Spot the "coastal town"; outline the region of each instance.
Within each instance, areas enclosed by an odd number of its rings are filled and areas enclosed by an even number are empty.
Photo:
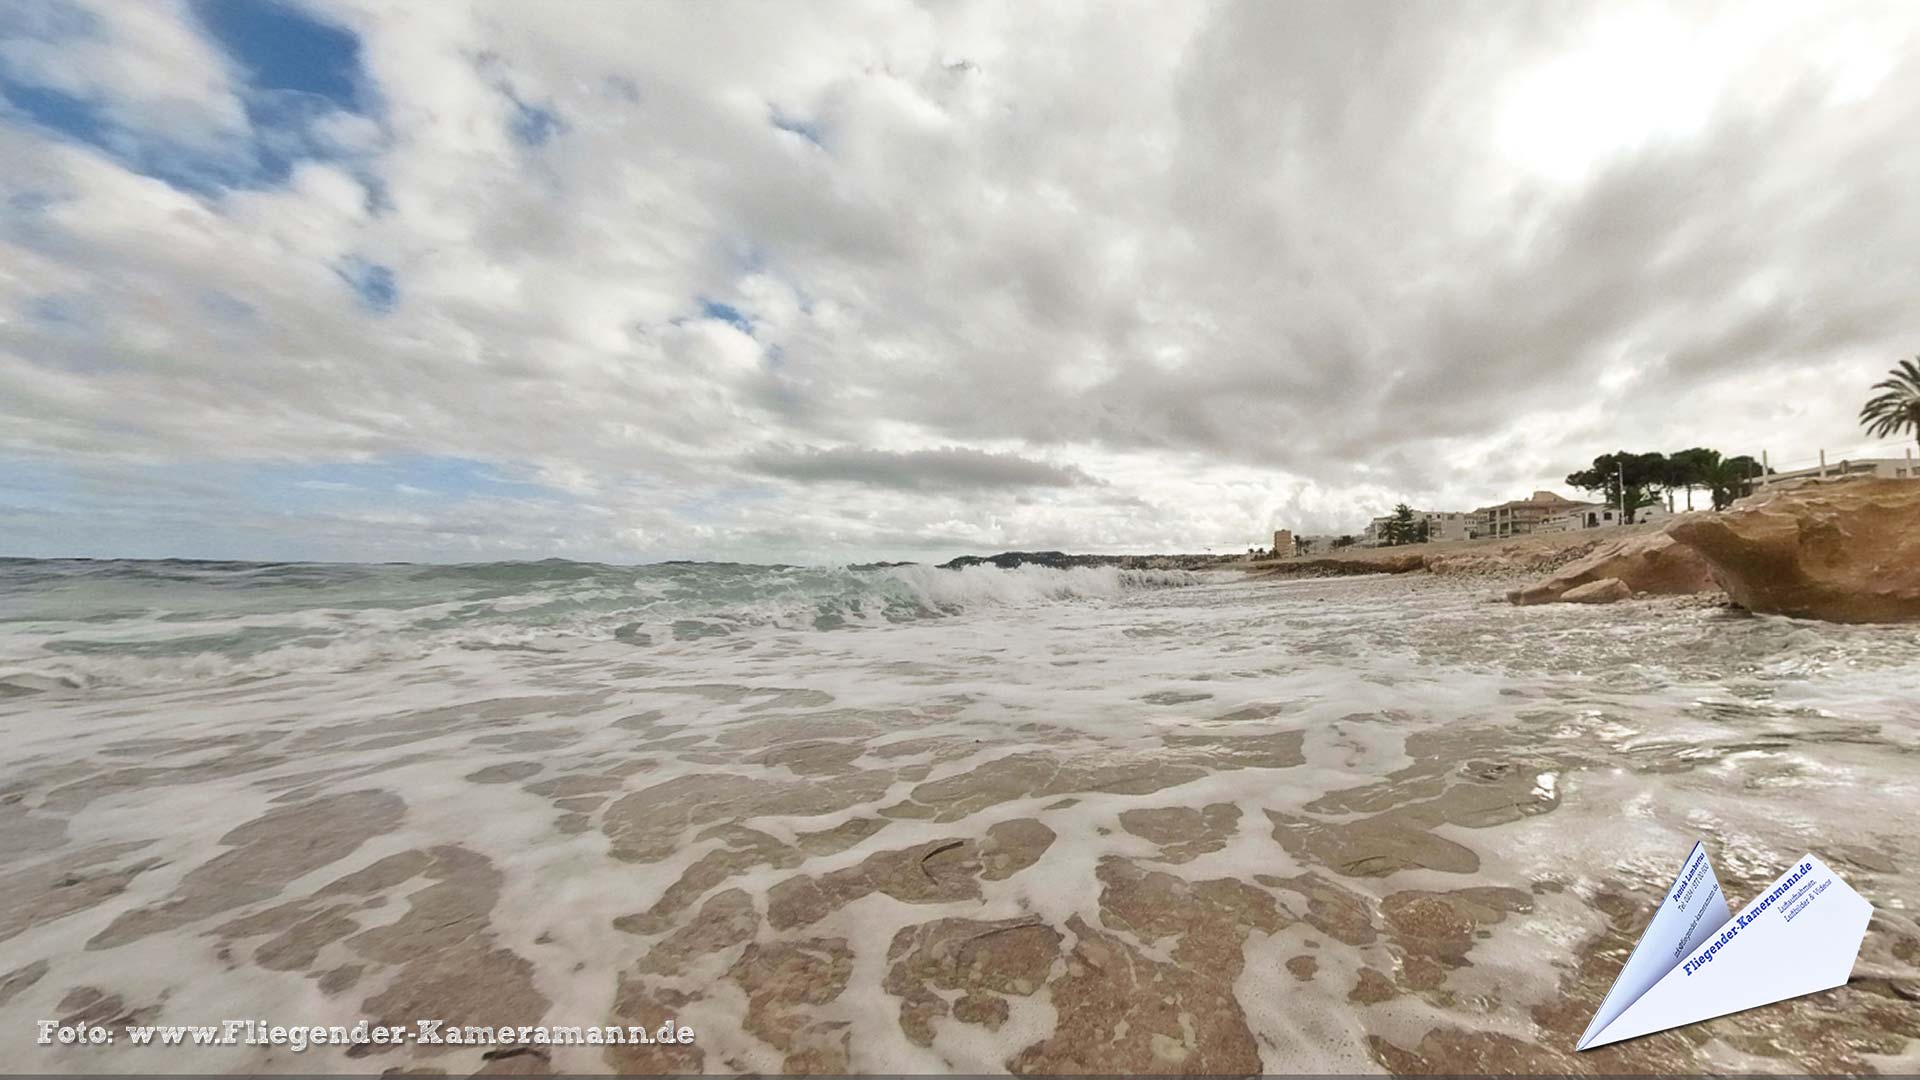
[[[1695,506],[1685,470],[1668,455],[1605,455],[1591,468],[1568,476],[1569,485],[1586,490],[1611,487],[1618,501],[1582,503],[1548,491],[1470,512],[1423,514],[1404,504],[1371,524],[1366,537],[1340,537],[1326,554],[1308,554],[1318,539],[1276,530],[1276,556],[1249,558],[1255,576],[1338,576],[1411,573],[1505,581],[1504,599],[1517,606],[1563,603],[1598,605],[1655,597],[1834,623],[1913,622],[1920,616],[1920,470],[1911,451],[1902,456],[1821,461],[1814,468],[1760,471],[1732,486],[1715,484],[1706,505]],[[1666,476],[1658,487],[1637,485],[1634,467],[1641,478]],[[1599,480],[1611,469],[1612,485]]]
[[[1695,489],[1714,486],[1711,467],[1688,473],[1684,467],[1689,451],[1673,455],[1605,455],[1595,461],[1595,468],[1569,476],[1569,481],[1587,480],[1600,497],[1576,500],[1550,490],[1535,490],[1528,496],[1470,510],[1421,510],[1404,503],[1372,518],[1362,532],[1351,534],[1306,534],[1284,527],[1274,529],[1271,548],[1250,550],[1250,558],[1322,555],[1348,547],[1373,548],[1572,532],[1664,523],[1691,509]],[[1712,508],[1718,509],[1757,490],[1846,478],[1920,479],[1920,461],[1909,448],[1902,457],[1873,457],[1827,461],[1823,451],[1817,465],[1777,471],[1751,458],[1726,459],[1752,473],[1713,491]],[[1636,457],[1645,468],[1639,479],[1629,471]]]

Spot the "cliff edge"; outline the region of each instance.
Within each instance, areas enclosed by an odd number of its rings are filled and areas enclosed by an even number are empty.
[[[1666,533],[1699,553],[1733,602],[1752,611],[1850,623],[1920,621],[1920,481],[1895,479],[1856,478],[1764,491],[1719,514],[1693,516],[1674,522]]]

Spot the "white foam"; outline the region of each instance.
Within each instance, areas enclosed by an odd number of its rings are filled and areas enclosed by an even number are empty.
[[[269,806],[261,780],[332,767],[366,768],[419,752],[425,759],[349,782],[398,791],[410,804],[403,827],[302,880],[290,895],[404,849],[458,842],[491,859],[507,879],[492,919],[503,943],[531,961],[554,1023],[607,1023],[614,985],[655,941],[611,930],[614,917],[647,909],[709,845],[687,828],[681,851],[654,864],[615,862],[600,831],[559,836],[552,804],[514,784],[478,785],[461,778],[484,766],[535,759],[552,775],[645,755],[659,767],[626,778],[624,792],[718,768],[756,780],[796,780],[784,766],[706,763],[643,747],[614,719],[654,708],[698,734],[794,712],[676,692],[693,684],[818,689],[835,700],[810,711],[905,717],[874,742],[931,736],[977,747],[929,772],[935,782],[1032,750],[1080,756],[1164,754],[1165,735],[1305,732],[1301,767],[1225,770],[1141,796],[1086,792],[1016,798],[954,823],[899,819],[851,849],[801,868],[816,875],[939,836],[978,835],[996,821],[1036,816],[1058,835],[1037,866],[982,887],[982,900],[922,906],[869,896],[794,935],[846,937],[855,959],[852,985],[816,1015],[850,1023],[854,1071],[991,1071],[1050,1031],[1055,1005],[1047,991],[1011,1001],[1011,1020],[997,1033],[943,1018],[931,1050],[906,1040],[884,982],[888,947],[900,929],[945,916],[992,919],[1032,913],[1060,930],[1075,915],[1101,927],[1097,868],[1104,857],[1153,858],[1154,846],[1117,827],[1123,809],[1232,802],[1243,814],[1227,846],[1182,865],[1142,863],[1192,880],[1292,876],[1310,868],[1274,842],[1267,809],[1298,815],[1323,794],[1372,784],[1414,763],[1406,740],[1419,732],[1512,730],[1488,756],[1569,759],[1522,773],[1552,811],[1489,828],[1439,830],[1479,854],[1475,875],[1414,871],[1339,883],[1376,900],[1401,889],[1570,882],[1494,927],[1448,984],[1484,1011],[1449,1010],[1412,995],[1370,1007],[1346,1000],[1361,965],[1392,972],[1391,946],[1346,947],[1302,923],[1250,938],[1237,990],[1269,1070],[1350,1073],[1374,1068],[1360,1040],[1371,1033],[1411,1049],[1431,1027],[1464,1025],[1536,1039],[1529,1009],[1555,997],[1566,958],[1605,925],[1587,902],[1601,884],[1664,879],[1675,843],[1704,831],[1718,838],[1728,873],[1840,844],[1896,852],[1920,827],[1920,792],[1902,748],[1920,743],[1911,703],[1920,696],[1911,629],[1799,627],[1686,612],[1659,619],[1591,607],[1520,613],[1468,590],[1397,581],[1239,585],[1208,579],[1131,580],[1118,570],[892,568],[884,573],[918,604],[952,614],[824,632],[745,620],[725,636],[679,640],[654,617],[646,649],[611,640],[604,610],[533,626],[530,603],[506,621],[413,631],[414,613],[311,615],[314,623],[385,628],[318,648],[282,645],[198,674],[186,659],[133,658],[140,694],[85,666],[98,654],[53,654],[90,678],[82,687],[0,699],[0,738],[28,786],[70,764],[102,769],[211,759],[227,749],[162,761],[104,753],[119,740],[307,732],[328,725],[509,696],[600,694],[605,703],[576,716],[533,715],[510,731],[572,731],[579,741],[537,754],[472,743],[482,729],[461,727],[404,746],[318,749],[256,773],[131,789],[97,799],[69,824],[76,843],[154,839],[148,854],[169,860],[99,907],[34,926],[0,945],[0,972],[51,956],[56,972],[0,1008],[0,1030],[27,1030],[77,984],[113,988],[138,1007],[167,994],[163,1022],[241,1014],[348,1021],[385,976],[330,999],[304,974],[221,964],[203,923],[105,951],[83,946],[121,912],[163,900],[185,873],[226,849],[219,836]],[[745,1000],[733,982],[712,973],[682,1020],[700,1031],[709,1066],[780,1071],[781,1056],[739,1026]],[[236,1053],[164,1061],[124,1049],[96,1055],[22,1054],[19,1069],[326,1071],[328,1058]],[[785,838],[875,814],[918,786],[904,779],[874,801],[818,816],[767,814],[747,824]],[[1722,742],[1791,742],[1719,757],[1690,770],[1647,767],[1662,746],[1709,755]],[[764,893],[797,870],[760,867],[718,886]],[[1301,984],[1279,966],[1301,952],[1317,957],[1315,980]],[[1920,880],[1904,865],[1878,879],[1881,890],[1911,894]],[[595,1053],[565,1051],[555,1067],[586,1071],[605,1067]],[[190,624],[139,623],[143,641],[194,631]],[[671,589],[652,581],[637,606],[669,603]],[[487,641],[549,649],[539,653],[461,647]],[[406,905],[397,899],[365,922],[397,919]],[[443,621],[460,605],[412,605]],[[1148,956],[1171,957],[1165,940],[1138,943]],[[911,763],[868,755],[860,767]],[[0,640],[24,645],[17,623]]]

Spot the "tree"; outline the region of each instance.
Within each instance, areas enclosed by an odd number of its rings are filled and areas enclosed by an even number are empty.
[[[1384,539],[1388,546],[1397,546],[1411,542],[1414,534],[1414,512],[1408,504],[1402,503],[1395,507],[1393,513],[1386,522]]]
[[[1424,544],[1429,542],[1431,534],[1431,524],[1429,520],[1422,518],[1413,528],[1413,543]]]
[[[1874,385],[1873,389],[1883,391],[1865,404],[1860,412],[1860,421],[1872,436],[1883,438],[1909,431],[1920,443],[1920,356],[1912,360],[1902,360],[1886,379]]]
[[[1659,503],[1656,492],[1668,486],[1671,467],[1666,455],[1658,453],[1633,453],[1619,451],[1594,458],[1592,467],[1567,475],[1566,484],[1583,490],[1604,492],[1607,504],[1623,508],[1626,523],[1632,523],[1637,510]]]
[[[1724,510],[1735,501],[1751,493],[1754,480],[1768,472],[1759,462],[1746,454],[1719,461],[1708,474],[1705,486],[1710,489],[1714,510]]]
[[[1333,547],[1337,549],[1353,546],[1357,542],[1357,538],[1350,534],[1343,534],[1336,539],[1333,543]]]
[[[1693,492],[1699,488],[1710,488],[1712,476],[1721,463],[1722,456],[1719,451],[1701,447],[1696,447],[1668,455],[1669,468],[1666,483],[1669,489],[1680,488],[1686,491],[1686,507],[1690,512],[1693,508]]]

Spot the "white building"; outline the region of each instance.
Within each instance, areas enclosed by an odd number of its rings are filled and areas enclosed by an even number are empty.
[[[1469,515],[1469,535],[1475,538],[1517,536],[1533,532],[1548,518],[1590,505],[1565,498],[1551,491],[1537,490],[1527,498],[1481,508]]]
[[[1316,534],[1314,535],[1301,535],[1295,538],[1300,554],[1322,555],[1339,549],[1340,536],[1336,534]]]
[[[1417,530],[1424,521],[1428,529],[1427,541],[1434,542],[1468,539],[1471,514],[1466,512],[1445,512],[1413,510],[1413,527]],[[1361,544],[1367,546],[1380,546],[1385,544],[1389,523],[1396,519],[1393,514],[1373,518],[1360,539]]]
[[[1826,463],[1810,468],[1775,473],[1755,478],[1754,483],[1755,488],[1828,479],[1868,476],[1890,479],[1920,479],[1920,461],[1916,461],[1911,450],[1904,458],[1870,458],[1840,461],[1830,465]]]
[[[1534,528],[1534,532],[1563,532],[1594,528],[1612,527],[1623,524],[1618,505],[1582,504],[1547,516]],[[1637,509],[1634,520],[1635,524],[1659,523],[1670,519],[1676,515],[1662,502]]]

